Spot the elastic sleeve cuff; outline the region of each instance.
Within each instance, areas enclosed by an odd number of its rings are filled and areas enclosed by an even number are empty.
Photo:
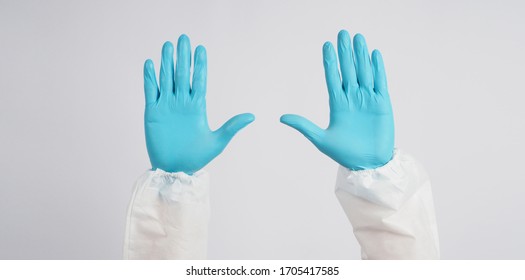
[[[150,181],[147,185],[151,188],[156,188],[163,199],[169,202],[176,202],[197,204],[208,203],[209,197],[209,176],[207,172],[203,170],[198,171],[192,175],[189,175],[183,172],[174,172],[172,173],[164,171],[159,168],[154,171],[149,170],[147,176]]]
[[[419,187],[424,185],[425,181],[428,181],[428,177],[422,167],[414,158],[398,149],[395,149],[393,158],[385,165],[375,169],[361,170],[356,171],[348,169],[342,166],[339,167],[336,185],[336,190],[345,191],[375,204],[396,210],[417,191]]]

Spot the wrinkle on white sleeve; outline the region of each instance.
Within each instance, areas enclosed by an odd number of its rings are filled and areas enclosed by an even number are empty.
[[[205,171],[200,171],[190,176],[182,172],[170,173],[158,169],[154,171],[147,171],[137,180],[128,210],[124,247],[124,259],[205,259],[207,255],[208,226],[210,213],[209,198],[209,177]]]
[[[393,159],[385,165],[376,169],[355,171],[340,166],[338,173],[336,185],[336,195],[353,227],[355,235],[361,246],[361,254],[363,259],[439,259],[439,240],[430,182],[428,176],[420,163],[410,156],[396,149]]]

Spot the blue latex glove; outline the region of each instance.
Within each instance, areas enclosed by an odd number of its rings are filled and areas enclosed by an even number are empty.
[[[191,49],[189,39],[186,35],[180,35],[177,46],[177,63],[174,71],[173,53],[174,49],[171,42],[165,42],[162,51],[162,59],[160,71],[160,91],[157,82],[153,62],[149,59],[144,64],[144,87],[146,100],[145,117],[145,128],[147,148],[153,170],[159,168],[168,172],[184,172],[190,175],[201,169],[222,152],[226,146],[236,133],[254,120],[254,115],[249,113],[237,115],[229,120],[216,131],[211,131],[208,124],[205,101],[207,76],[207,60],[206,51],[203,46],[198,46],[195,51],[194,65],[192,83],[190,88],[190,77]]]
[[[338,61],[333,47],[330,42],[326,42],[323,47],[323,53],[325,76],[329,94],[330,120],[328,128],[324,130],[301,116],[288,114],[281,117],[281,122],[294,128],[300,132],[307,138],[322,152],[343,166],[353,170],[371,169],[379,167],[387,163],[393,157],[394,141],[394,125],[392,108],[388,92],[385,71],[381,54],[376,49],[372,53],[372,61],[370,59],[365,39],[361,34],[355,35],[352,48],[348,31],[342,30],[338,36],[338,51],[342,82],[338,68]]]

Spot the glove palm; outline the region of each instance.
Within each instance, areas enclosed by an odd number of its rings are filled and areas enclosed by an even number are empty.
[[[343,166],[353,170],[370,169],[384,165],[392,158],[394,145],[394,125],[392,108],[388,92],[384,67],[381,55],[376,49],[372,54],[371,62],[364,37],[359,34],[354,37],[354,47],[352,51],[348,32],[343,30],[338,35],[338,50],[342,81],[337,67],[338,61],[332,44],[328,42],[323,45],[323,52],[325,75],[329,94],[330,120],[328,128],[324,130],[303,117],[296,115],[283,115],[280,121],[302,133],[306,137],[322,152]]]
[[[153,169],[159,168],[169,172],[183,172],[191,174],[201,169],[222,152],[226,146],[236,133],[254,120],[254,116],[248,113],[235,116],[214,132],[209,127],[207,117],[205,96],[206,92],[207,62],[205,47],[198,46],[195,51],[195,59],[192,85],[190,89],[190,76],[191,50],[188,36],[183,35],[178,39],[177,52],[177,61],[175,74],[173,64],[173,46],[169,41],[163,45],[160,75],[160,91],[157,85],[153,63],[151,60],[147,60],[144,67],[144,83],[146,99],[145,118],[145,126],[147,149]]]

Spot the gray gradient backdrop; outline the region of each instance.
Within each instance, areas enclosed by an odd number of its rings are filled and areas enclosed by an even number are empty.
[[[134,180],[150,167],[143,132],[143,91],[142,68],[144,60],[152,57],[158,69],[163,41],[175,41],[182,32],[189,35],[193,46],[205,44],[209,55],[208,111],[211,127],[216,128],[236,113],[253,112],[258,119],[237,136],[222,154],[206,167],[212,177],[212,217],[209,236],[209,258],[216,259],[357,259],[360,253],[351,228],[333,193],[337,164],[315,149],[303,136],[277,121],[282,113],[300,113],[325,127],[329,113],[322,63],[322,42],[335,40],[340,29],[363,33],[371,50],[378,47],[384,55],[396,122],[396,145],[416,156],[426,167],[432,179],[443,259],[506,259],[525,258],[525,186],[523,172],[525,153],[523,69],[525,64],[524,1],[122,1],[0,1],[0,259],[121,259],[126,210]]]

